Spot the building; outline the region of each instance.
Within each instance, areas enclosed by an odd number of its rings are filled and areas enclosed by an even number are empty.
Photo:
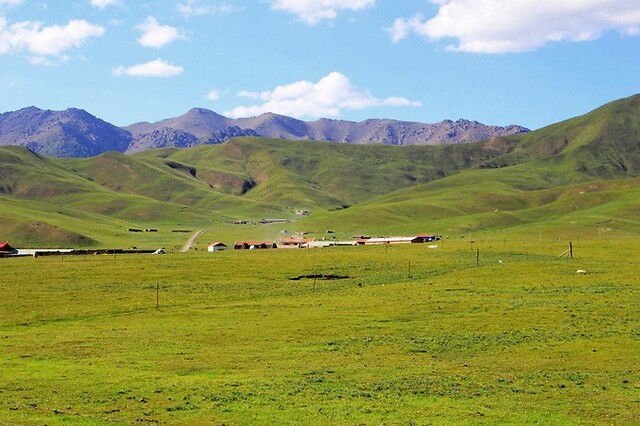
[[[269,249],[278,247],[275,242],[255,241],[236,241],[234,244],[234,249],[238,250],[241,249]]]
[[[336,241],[335,244],[337,246],[354,246],[358,245],[357,241],[351,240],[347,240],[349,241]]]
[[[0,242],[0,255],[6,255],[15,254],[19,251],[18,250],[14,248],[7,242]]]
[[[358,244],[365,245],[373,245],[396,244],[424,243],[424,240],[419,237],[376,237],[373,238],[358,240]]]
[[[281,239],[279,244],[279,248],[301,248],[307,244],[314,241],[314,238],[292,237],[286,237]]]
[[[423,240],[423,242],[431,242],[440,240],[441,237],[436,235],[430,235],[426,234],[424,235],[419,235],[415,238],[419,238]]]
[[[332,241],[310,241],[306,243],[305,243],[300,247],[305,248],[322,248],[334,246],[336,245],[336,242]]]
[[[225,250],[229,247],[227,245],[221,242],[214,242],[208,244],[208,252],[216,252]]]

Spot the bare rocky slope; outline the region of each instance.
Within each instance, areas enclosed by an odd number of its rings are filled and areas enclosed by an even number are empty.
[[[328,141],[353,144],[426,145],[469,143],[501,136],[514,135],[529,132],[526,128],[515,125],[503,127],[485,125],[475,121],[461,120],[456,121],[446,120],[439,123],[430,124],[383,119],[372,119],[359,122],[324,119],[308,122],[285,116],[269,113],[257,117],[230,119],[207,109],[195,108],[180,116],[153,123],[141,122],[120,128],[104,121],[83,110],[72,108],[62,111],[41,110],[35,107],[29,107],[17,111],[0,114],[0,145],[15,145],[24,146],[39,154],[55,157],[90,157],[109,151],[132,153],[167,147],[186,148],[200,145],[221,143],[233,137],[250,136],[296,140]]]
[[[195,144],[219,143],[231,137],[242,136],[255,136],[293,140],[328,141],[355,144],[415,145],[431,145],[476,142],[498,136],[514,135],[529,132],[525,127],[514,125],[503,127],[485,125],[476,121],[462,120],[453,121],[445,120],[439,123],[431,124],[384,119],[372,119],[359,122],[325,119],[307,122],[289,117],[271,113],[249,118],[230,119],[208,110],[200,108],[194,108],[181,116],[153,123],[137,123],[123,128],[132,133],[134,142],[128,152],[135,152],[157,147],[179,147],[171,137],[153,137],[154,146],[141,142],[154,132],[160,132],[170,135],[171,131],[181,131],[193,136]]]
[[[124,152],[131,144],[132,138],[130,133],[96,117],[83,110],[72,108],[62,111],[41,110],[35,107],[28,107],[17,111],[0,114],[0,145],[17,145],[27,147],[32,151],[46,156],[59,157],[92,157],[107,151],[115,151]]]

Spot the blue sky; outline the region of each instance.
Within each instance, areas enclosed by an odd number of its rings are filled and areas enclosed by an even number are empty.
[[[607,102],[640,92],[640,1],[634,0],[172,0],[0,0],[0,113],[33,105],[45,109],[81,108],[117,126],[178,116],[194,107],[204,107],[230,117],[251,116],[269,111],[308,120],[324,117],[359,121],[369,118],[390,118],[431,123],[446,119],[468,119],[496,125],[519,124],[534,129],[587,112]]]

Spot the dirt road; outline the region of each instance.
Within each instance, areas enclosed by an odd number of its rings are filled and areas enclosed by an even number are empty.
[[[198,230],[188,239],[184,245],[181,250],[181,252],[188,252],[191,248],[192,246],[195,242],[198,237],[202,234],[203,230]]]

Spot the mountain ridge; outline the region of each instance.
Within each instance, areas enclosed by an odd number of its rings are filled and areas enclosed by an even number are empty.
[[[129,154],[159,148],[188,148],[200,145],[218,144],[235,137],[249,136],[293,140],[325,141],[353,144],[413,145],[432,145],[476,142],[494,137],[527,133],[528,129],[517,125],[503,126],[492,126],[469,120],[446,120],[432,124],[386,119],[370,119],[359,122],[343,120],[321,119],[313,121],[305,121],[273,113],[266,113],[259,116],[233,119],[204,108],[193,108],[182,115],[154,122],[140,122],[120,127],[111,124],[81,109],[71,108],[62,111],[44,110],[31,106],[19,110],[0,114],[0,145],[14,145],[23,146],[39,154],[54,157],[92,157],[108,151],[115,151]]]

